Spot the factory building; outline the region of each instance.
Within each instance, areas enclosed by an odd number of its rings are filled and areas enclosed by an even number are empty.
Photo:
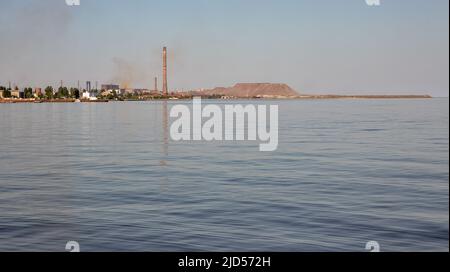
[[[92,82],[88,81],[86,83],[86,89],[83,93],[82,95],[82,99],[89,100],[97,100],[96,94],[92,92],[91,83]]]
[[[104,91],[112,91],[110,92],[114,91],[119,92],[120,90],[120,86],[115,84],[102,84],[101,86],[101,90]]]

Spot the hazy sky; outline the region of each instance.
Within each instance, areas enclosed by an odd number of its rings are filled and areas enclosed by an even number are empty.
[[[153,87],[153,76],[161,76],[161,50],[164,45],[169,48],[169,88],[185,89],[233,85],[238,82],[285,82],[300,92],[313,93],[427,93],[437,96],[449,96],[449,0],[382,0],[381,7],[368,7],[364,0],[98,0],[82,0],[79,7],[67,7],[64,0],[0,0],[0,85],[6,85],[8,81],[32,86],[55,85],[62,79],[69,85],[76,85],[77,80],[129,84],[135,87]]]

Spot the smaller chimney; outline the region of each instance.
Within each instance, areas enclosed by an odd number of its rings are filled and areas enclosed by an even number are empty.
[[[163,50],[163,94],[166,96],[168,96],[169,93],[168,88],[167,71],[167,47],[164,47]]]

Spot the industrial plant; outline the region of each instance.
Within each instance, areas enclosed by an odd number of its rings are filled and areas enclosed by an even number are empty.
[[[68,88],[64,86],[63,81],[60,82],[60,86],[56,89],[51,86],[47,86],[44,90],[40,87],[32,88],[20,88],[16,85],[13,89],[10,81],[7,87],[0,86],[0,103],[32,103],[55,102],[65,102],[69,103],[78,102],[98,102],[121,101],[140,101],[168,99],[168,100],[187,99],[191,99],[194,97],[201,97],[207,99],[398,99],[431,98],[431,96],[425,95],[329,95],[300,94],[286,84],[278,83],[239,83],[231,87],[218,87],[211,89],[192,90],[187,92],[169,91],[168,78],[168,51],[167,47],[163,47],[162,54],[162,90],[160,91],[158,87],[158,78],[154,77],[154,88],[142,89],[131,88],[114,83],[103,83],[99,89],[97,81],[93,89],[91,81],[86,81],[85,88],[82,89],[79,80],[76,88],[74,87]]]
[[[18,85],[12,86],[11,82],[8,83],[8,87],[0,86],[0,102],[9,102],[13,103],[22,102],[96,102],[94,101],[105,102],[111,100],[141,100],[164,99],[177,99],[187,97],[182,93],[170,93],[168,85],[168,48],[164,46],[162,54],[162,90],[158,90],[158,77],[154,77],[154,84],[153,88],[143,89],[130,88],[127,86],[121,86],[115,83],[107,83],[103,84],[98,89],[98,82],[95,82],[95,88],[92,87],[92,81],[86,81],[85,87],[81,88],[79,80],[77,87],[66,88],[61,80],[59,89],[48,85],[44,90],[40,87],[30,88],[20,88]]]

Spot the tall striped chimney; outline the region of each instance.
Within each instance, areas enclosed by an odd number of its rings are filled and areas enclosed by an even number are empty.
[[[168,89],[167,72],[167,49],[165,46],[163,49],[163,91],[163,95],[168,96],[169,94]]]

